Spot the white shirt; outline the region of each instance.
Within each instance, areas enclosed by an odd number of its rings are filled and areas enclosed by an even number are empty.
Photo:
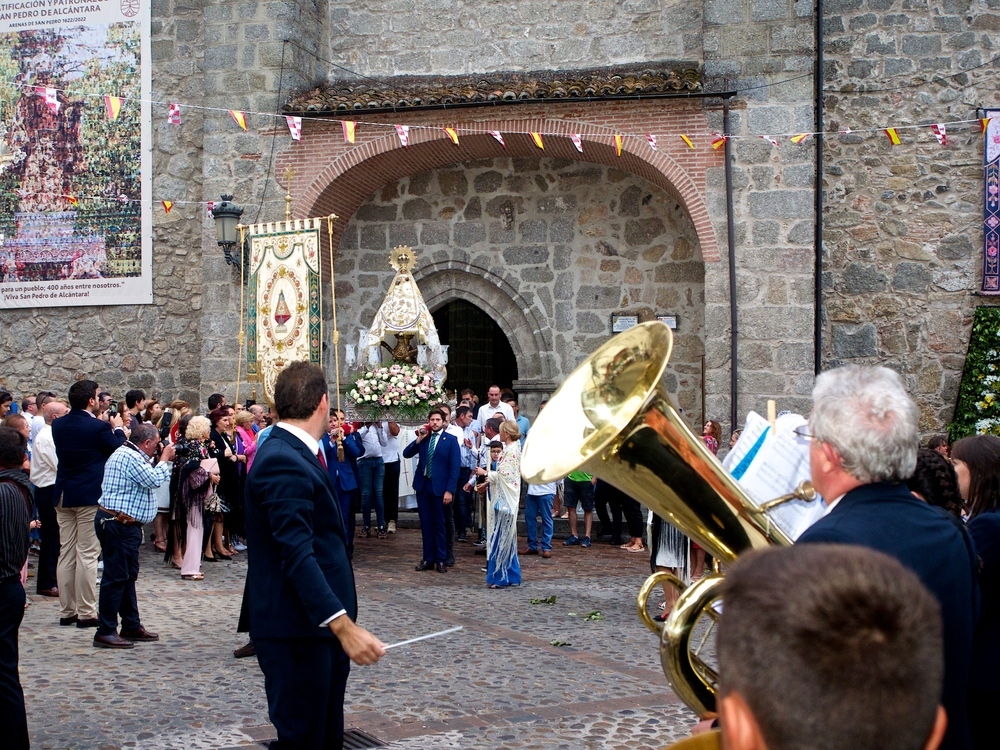
[[[30,480],[35,487],[48,487],[53,486],[55,482],[58,463],[52,436],[51,425],[45,425],[35,438],[32,454],[32,460]]]
[[[287,431],[298,439],[304,444],[311,454],[315,456],[319,453],[320,447],[320,443],[310,434],[298,427],[287,423],[279,421],[276,425]],[[329,623],[341,616],[346,615],[346,610],[342,609],[332,615],[321,623],[318,627],[327,627]]]
[[[554,495],[556,494],[558,486],[563,485],[563,480],[556,480],[558,481],[542,484],[528,484],[527,495],[535,496]]]
[[[393,436],[389,430],[389,426],[388,422],[383,422],[382,425],[386,435],[386,443],[382,451],[382,456],[385,463],[391,463],[400,461],[399,439],[399,435]]]
[[[383,447],[387,447],[387,429],[383,429],[382,423],[376,423],[373,425],[360,427],[357,433],[361,436],[365,451],[360,460],[383,457]]]
[[[480,406],[477,419],[473,425],[477,432],[482,433],[484,423],[494,416],[499,413],[507,420],[514,420],[513,410],[508,403],[500,402],[496,408],[492,407],[488,402],[484,405]]]

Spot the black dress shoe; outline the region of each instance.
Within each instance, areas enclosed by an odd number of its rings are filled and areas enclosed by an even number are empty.
[[[208,562],[219,562],[219,559],[216,557],[208,557],[203,555],[203,561]]]
[[[436,563],[436,568],[439,573],[444,573],[447,571],[447,567],[445,563]]]
[[[434,564],[430,562],[424,561],[420,561],[422,562],[415,567],[415,571],[426,571],[434,569]]]
[[[448,557],[445,562],[446,567],[453,567],[455,564],[455,558],[453,557]]]
[[[72,615],[72,616],[59,619],[59,626],[71,626],[78,622],[78,615]]]
[[[159,639],[159,635],[151,632],[141,626],[137,629],[133,630],[128,630],[122,629],[120,633],[121,637],[131,641],[149,642],[158,641]]]
[[[83,628],[98,627],[100,623],[98,618],[86,618],[77,620],[76,624],[77,628]]]
[[[93,647],[116,649],[130,649],[134,647],[134,643],[130,640],[121,637],[115,633],[105,635],[95,635],[93,643]]]

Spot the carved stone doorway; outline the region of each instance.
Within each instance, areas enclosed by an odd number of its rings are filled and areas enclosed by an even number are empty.
[[[503,388],[513,388],[518,376],[518,367],[516,357],[506,334],[493,318],[479,307],[463,299],[453,299],[432,312],[441,343],[449,345],[448,377],[444,387],[455,391],[457,397],[464,388],[472,388],[479,397],[481,403],[485,403],[486,393],[490,385],[496,384]]]

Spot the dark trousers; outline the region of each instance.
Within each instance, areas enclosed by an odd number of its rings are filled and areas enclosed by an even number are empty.
[[[466,481],[471,470],[463,467],[460,474],[457,487],[454,494],[454,522],[459,534],[464,537],[467,529],[471,526],[472,496],[472,492],[466,492],[463,488]]]
[[[354,540],[356,528],[356,518],[355,509],[357,502],[358,489],[347,491],[338,489],[337,496],[340,504],[346,537],[347,545],[347,551],[349,559],[353,559],[354,547]]]
[[[351,663],[336,639],[312,638],[287,639],[255,638],[254,643],[259,665],[264,675],[270,720],[277,731],[278,740],[270,744],[271,750],[341,750],[343,743],[344,720],[343,713],[344,696]]]
[[[423,549],[423,560],[432,563],[445,563],[447,556],[446,530],[443,498],[432,493],[428,485],[417,494],[418,512],[421,525]]]
[[[37,593],[57,586],[56,570],[60,551],[60,543],[58,523],[54,505],[54,484],[47,487],[36,487],[34,497],[39,519],[41,523],[41,537],[36,576],[37,582]]]
[[[384,463],[385,469],[383,483],[383,498],[385,519],[385,523],[394,522],[398,522],[399,496],[400,460]]]
[[[24,697],[18,674],[18,630],[24,615],[25,592],[18,575],[0,582],[0,727],[3,733],[3,746],[15,750],[27,750],[29,743]]]
[[[95,519],[96,532],[102,548],[104,568],[101,580],[98,608],[99,625],[97,631],[98,636],[118,633],[118,615],[121,614],[122,630],[138,630],[141,626],[137,604],[135,585],[139,571],[139,548],[142,538],[142,530],[140,525],[124,525],[102,510],[98,510]]]
[[[454,564],[455,525],[455,496],[453,495],[452,503],[443,504],[443,508],[445,523],[446,557],[446,563]]]

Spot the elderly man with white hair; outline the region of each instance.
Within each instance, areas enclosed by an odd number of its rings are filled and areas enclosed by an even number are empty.
[[[826,542],[862,545],[890,554],[915,572],[940,603],[943,622],[945,673],[942,701],[949,720],[943,748],[971,748],[966,707],[973,635],[979,606],[976,578],[976,553],[969,535],[959,520],[913,496],[904,482],[914,471],[919,440],[919,412],[897,373],[887,368],[850,365],[823,372],[816,380],[808,428],[799,428],[800,434],[810,439],[810,464],[813,483],[828,505],[828,513],[798,538],[798,543]]]

